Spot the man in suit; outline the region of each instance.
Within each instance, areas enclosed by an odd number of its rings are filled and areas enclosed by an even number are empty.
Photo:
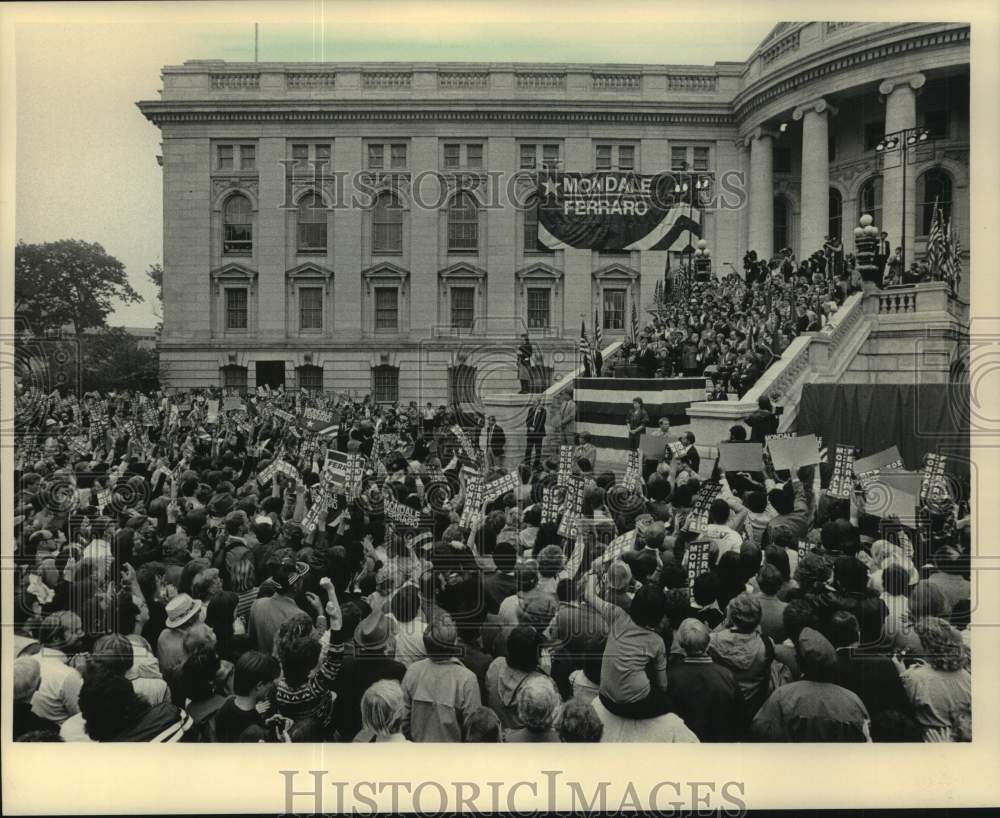
[[[885,268],[891,253],[891,246],[889,241],[887,232],[882,231],[880,235],[875,258],[875,262],[878,267],[880,276],[884,278]]]
[[[659,361],[653,349],[649,345],[647,340],[644,337],[640,339],[640,347],[636,356],[635,363],[642,371],[642,377],[649,378],[653,378],[659,366]]]
[[[559,446],[573,446],[575,442],[576,406],[571,393],[567,392],[565,395],[559,411]]]
[[[506,437],[502,428],[497,425],[495,416],[490,415],[487,420],[483,433],[483,450],[485,454],[485,461],[488,469],[504,469],[504,452],[506,444]]]
[[[536,400],[532,404],[527,415],[526,426],[526,437],[527,443],[523,462],[530,463],[536,468],[540,468],[542,443],[545,433],[546,411],[540,400]],[[534,458],[531,457],[534,450]]]

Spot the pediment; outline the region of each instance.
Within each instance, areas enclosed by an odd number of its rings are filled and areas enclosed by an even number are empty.
[[[595,279],[626,279],[630,281],[636,280],[640,275],[638,271],[626,265],[619,263],[612,263],[593,272],[591,276]]]
[[[257,271],[238,263],[233,262],[222,266],[211,271],[210,275],[213,280],[255,280],[258,276]]]
[[[553,281],[560,281],[564,276],[563,271],[551,265],[541,262],[536,262],[521,269],[515,272],[516,279],[537,279]]]

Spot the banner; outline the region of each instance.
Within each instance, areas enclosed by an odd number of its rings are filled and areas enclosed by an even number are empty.
[[[828,495],[844,499],[851,497],[853,490],[853,481],[852,477],[856,452],[853,446],[838,444],[835,449],[835,454],[832,473],[828,488]]]
[[[640,456],[640,452],[637,450],[629,453],[622,485],[633,491],[639,490],[639,484],[641,479]]]
[[[701,212],[694,184],[695,174],[674,175],[669,173],[650,175],[620,172],[599,172],[595,173],[556,173],[540,179],[537,193],[538,243],[549,250],[574,248],[610,251],[667,250],[686,245],[688,232],[694,239],[701,236]],[[674,185],[681,180],[689,183],[688,191],[679,195],[674,193]],[[709,174],[699,174],[698,178],[711,179]]]
[[[572,476],[566,484],[566,494],[564,503],[565,511],[560,521],[557,533],[564,538],[571,539],[576,537],[579,518],[582,512],[584,485],[583,479],[577,476]]]
[[[856,460],[853,467],[855,476],[859,478],[867,477],[877,473],[882,470],[902,470],[903,464],[897,445],[888,449]]]
[[[692,501],[692,507],[686,521],[686,529],[691,532],[700,533],[708,523],[708,517],[710,506],[721,491],[721,486],[716,483],[706,483],[701,486]]]

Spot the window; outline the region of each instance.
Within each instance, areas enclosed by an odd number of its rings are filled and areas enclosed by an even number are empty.
[[[775,255],[783,249],[790,246],[789,240],[790,234],[790,210],[787,201],[782,198],[775,198],[773,202],[773,248]]]
[[[882,140],[885,135],[885,123],[884,120],[864,124],[864,144],[865,150],[872,150]]]
[[[219,145],[217,148],[217,166],[219,170],[230,170],[234,169],[234,146],[230,145]]]
[[[248,293],[246,288],[225,288],[226,319],[226,330],[246,330],[248,326]]]
[[[256,148],[255,144],[216,144],[216,169],[220,171],[233,171],[238,169],[242,171],[256,171]]]
[[[460,168],[460,150],[461,146],[458,144],[444,144],[444,167],[448,169]]]
[[[307,194],[300,200],[298,210],[298,252],[305,253],[325,252],[327,248],[327,213],[322,198],[316,194]]]
[[[709,147],[693,147],[693,169],[696,171],[709,171]]]
[[[296,168],[308,168],[309,156],[309,144],[294,144],[292,147],[292,159],[294,160]]]
[[[538,220],[537,199],[533,196],[525,203],[523,227],[524,225],[523,248],[525,252],[539,252],[538,231]]]
[[[367,156],[367,168],[371,170],[382,170],[388,167],[395,170],[404,170],[407,165],[407,153],[408,145],[404,143],[381,143],[371,142],[366,144]]]
[[[256,169],[255,160],[256,162],[256,151],[254,145],[242,145],[240,148],[240,169],[244,171],[252,171]]]
[[[934,214],[935,202],[941,212],[942,219],[950,222],[951,212],[952,186],[951,177],[943,170],[934,168],[927,171],[918,178],[917,185],[917,193],[920,204],[921,222],[920,235],[929,235]]]
[[[859,192],[858,203],[858,218],[865,214],[869,214],[873,217],[875,226],[882,227],[882,177],[873,177],[864,183]]]
[[[775,173],[791,173],[791,152],[789,148],[785,147],[773,147],[773,169]]]
[[[687,149],[684,147],[675,146],[671,148],[671,171],[681,171],[686,169],[687,155]]]
[[[373,253],[402,253],[402,239],[403,215],[402,210],[396,197],[389,193],[383,193],[376,201],[373,213],[373,235],[372,239]]]
[[[247,371],[246,367],[234,365],[229,365],[221,368],[221,377],[223,389],[245,392],[247,387]]]
[[[923,115],[923,125],[929,132],[930,138],[947,138],[949,134],[949,114],[948,110],[942,110],[938,111],[926,111]]]
[[[838,190],[831,188],[829,191],[829,225],[828,232],[831,237],[841,239],[842,235],[843,218],[842,197]]]
[[[298,291],[299,300],[300,330],[323,330],[323,289],[319,287],[301,287]]]
[[[233,195],[224,203],[223,214],[224,231],[223,240],[223,253],[233,255],[250,255],[252,251],[252,211],[251,204],[248,198],[242,195]]]
[[[603,294],[603,329],[613,331],[623,331],[625,324],[626,289],[604,289]]]
[[[544,168],[552,170],[557,169],[560,163],[560,144],[545,144],[543,147],[543,164]]]
[[[472,168],[482,168],[483,164],[483,146],[480,144],[469,144],[466,149],[467,157],[467,167]]]
[[[635,150],[634,146],[621,145],[618,149],[619,161],[618,166],[619,170],[635,170]]]
[[[315,392],[322,392],[323,388],[323,368],[313,365],[305,365],[297,368],[297,380],[299,388]]]
[[[475,287],[452,287],[450,291],[451,301],[451,327],[461,329],[471,329],[474,321],[474,313]]]
[[[398,289],[394,287],[376,287],[375,292],[375,332],[397,332],[399,324],[398,307]]]
[[[550,327],[550,310],[551,292],[550,288],[527,288],[527,320],[529,329],[542,329]]]
[[[595,169],[599,171],[617,170],[632,171],[637,167],[638,162],[636,145],[631,143],[602,143],[595,145]]]
[[[374,400],[379,403],[394,403],[398,401],[398,368],[390,366],[380,366],[372,368],[372,392]]]
[[[598,145],[596,149],[596,157],[595,166],[597,170],[610,170],[612,166],[612,149],[610,145]]]
[[[331,163],[331,146],[327,144],[317,144],[315,147],[315,160],[319,169],[328,169]]]
[[[448,212],[448,252],[475,252],[478,248],[478,237],[479,217],[477,204],[473,196],[466,192],[459,192],[454,197]]]
[[[536,146],[533,144],[520,144],[520,168],[530,170],[535,169],[536,165]]]

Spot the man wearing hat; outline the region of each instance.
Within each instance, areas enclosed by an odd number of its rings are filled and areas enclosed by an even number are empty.
[[[801,680],[778,687],[767,699],[756,715],[750,729],[751,735],[756,741],[779,742],[871,742],[869,731],[870,715],[857,694],[834,682],[838,669],[836,651],[826,637],[808,626],[802,630],[796,643],[796,660],[802,675]]]
[[[369,615],[359,623],[354,633],[354,656],[345,656],[337,685],[337,698],[334,705],[334,723],[342,740],[351,740],[361,728],[361,699],[367,689],[378,680],[387,679],[401,682],[406,672],[406,665],[390,657],[393,650],[390,627],[390,621],[379,607],[375,607]]]
[[[273,596],[258,598],[250,608],[248,633],[254,646],[259,650],[269,655],[273,653],[274,639],[283,623],[304,613],[295,601],[295,597],[302,580],[309,571],[309,565],[304,562],[299,562],[289,558],[284,560],[277,568],[272,579],[278,590]]]
[[[177,595],[166,604],[166,620],[165,627],[157,640],[156,655],[160,665],[161,673],[165,676],[176,668],[185,659],[184,640],[187,630],[203,620],[204,608],[202,602],[185,593]]]

